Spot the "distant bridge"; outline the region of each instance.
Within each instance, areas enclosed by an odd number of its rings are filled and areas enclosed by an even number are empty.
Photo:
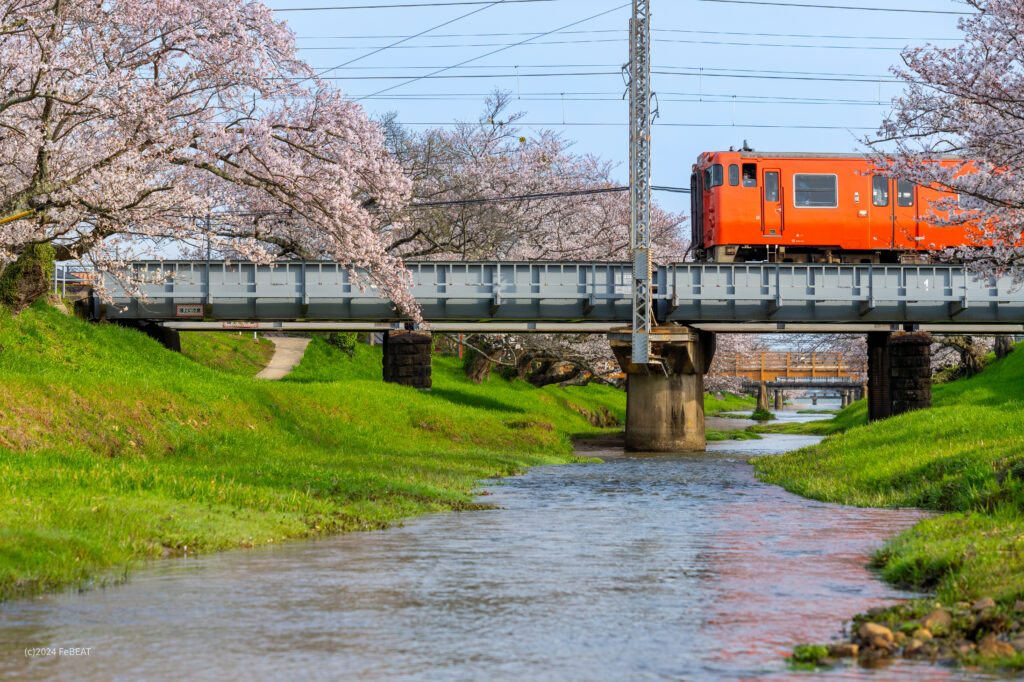
[[[733,332],[898,331],[910,325],[923,331],[967,333],[1024,333],[1024,290],[1008,278],[975,280],[959,265],[700,264],[679,263],[656,268],[652,276],[654,309],[659,324],[676,323],[711,331]],[[131,269],[152,279],[133,296],[110,274],[103,281],[113,298],[112,306],[94,297],[91,308],[96,319],[144,320],[179,329],[229,328],[382,330],[403,328],[408,321],[357,272],[354,277],[342,264],[324,262],[291,262],[268,265],[214,261],[148,262],[133,263]],[[408,262],[412,291],[426,320],[437,331],[560,331],[600,333],[631,324],[632,269],[629,263],[550,262]]]
[[[826,352],[765,352],[749,354],[731,352],[717,354],[716,367],[720,374],[741,378],[754,383],[770,382],[770,387],[780,386],[799,387],[803,385],[820,385],[837,380],[851,382],[855,377],[864,375],[867,368],[864,359],[856,359],[842,353]]]

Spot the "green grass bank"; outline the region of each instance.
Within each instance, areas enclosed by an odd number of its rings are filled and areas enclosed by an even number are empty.
[[[182,354],[171,353],[140,333],[110,325],[90,325],[39,303],[16,317],[0,311],[0,497],[0,598],[115,581],[140,562],[163,556],[263,545],[323,533],[381,527],[417,513],[470,508],[480,479],[512,474],[530,466],[573,462],[572,436],[608,432],[593,423],[624,419],[625,393],[605,386],[538,388],[493,376],[481,386],[466,381],[456,358],[434,357],[434,389],[428,393],[382,383],[380,349],[358,345],[352,358],[317,338],[292,376],[275,383],[252,378],[269,349],[245,336],[186,335]]]
[[[985,660],[993,664],[1024,668],[1024,612],[1024,348],[1018,347],[1009,357],[993,363],[980,375],[933,387],[933,407],[867,425],[865,401],[855,403],[829,422],[762,429],[833,434],[816,446],[780,456],[753,460],[759,477],[808,498],[859,506],[923,508],[945,513],[923,521],[890,540],[875,556],[874,562],[884,579],[896,584],[934,593],[935,597],[871,616],[873,620],[912,633],[935,609],[946,610],[952,619],[942,635],[920,649],[919,656],[937,659],[952,657],[968,663]],[[1013,643],[1018,652],[994,645],[993,641]],[[985,607],[987,597],[996,603]]]

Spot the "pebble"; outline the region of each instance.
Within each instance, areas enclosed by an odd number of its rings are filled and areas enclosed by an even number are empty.
[[[938,609],[931,613],[922,620],[922,626],[933,632],[938,628],[943,628],[948,629],[952,623],[952,617],[946,610]]]
[[[996,602],[990,597],[985,597],[975,602],[971,607],[973,611],[980,612],[996,606]]]
[[[982,638],[979,642],[977,648],[979,654],[984,657],[1010,657],[1016,655],[1016,650],[1011,644],[997,639],[995,634],[991,633]]]

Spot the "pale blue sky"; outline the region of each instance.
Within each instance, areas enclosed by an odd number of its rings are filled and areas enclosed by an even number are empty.
[[[659,95],[661,117],[654,131],[654,182],[659,185],[688,186],[690,167],[699,152],[740,146],[745,138],[756,149],[768,151],[856,151],[857,137],[875,129],[887,110],[899,86],[885,82],[902,46],[958,37],[955,15],[779,7],[682,0],[653,0],[653,87]],[[630,11],[627,0],[554,0],[550,2],[521,2],[489,7],[431,33],[332,72],[338,87],[356,99],[399,84],[388,93],[361,100],[372,116],[393,110],[408,125],[476,119],[485,96],[496,87],[520,94],[515,107],[526,113],[525,122],[559,130],[581,150],[619,162],[618,177],[627,178],[627,111],[620,67],[628,58],[627,28]],[[295,31],[305,59],[319,69],[333,67],[480,7],[465,6],[280,12]],[[965,6],[948,0],[820,0],[820,4],[963,11]],[[440,75],[456,78],[430,78],[403,85],[406,79],[420,76],[609,10],[614,11],[543,38],[505,50]],[[416,0],[266,0],[273,9],[402,3]],[[667,209],[688,212],[688,196],[658,193],[655,198]],[[714,69],[725,71],[744,78],[714,76]],[[841,79],[848,80],[803,80],[781,76]],[[819,100],[793,102],[785,98]]]

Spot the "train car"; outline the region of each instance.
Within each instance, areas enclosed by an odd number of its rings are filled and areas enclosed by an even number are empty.
[[[692,244],[698,259],[716,262],[796,262],[863,263],[932,262],[940,249],[970,243],[964,226],[938,226],[928,219],[933,214],[932,201],[952,196],[948,193],[883,176],[872,159],[855,154],[765,153],[746,150],[703,153],[694,166],[691,178]],[[938,158],[938,163],[953,163]]]

